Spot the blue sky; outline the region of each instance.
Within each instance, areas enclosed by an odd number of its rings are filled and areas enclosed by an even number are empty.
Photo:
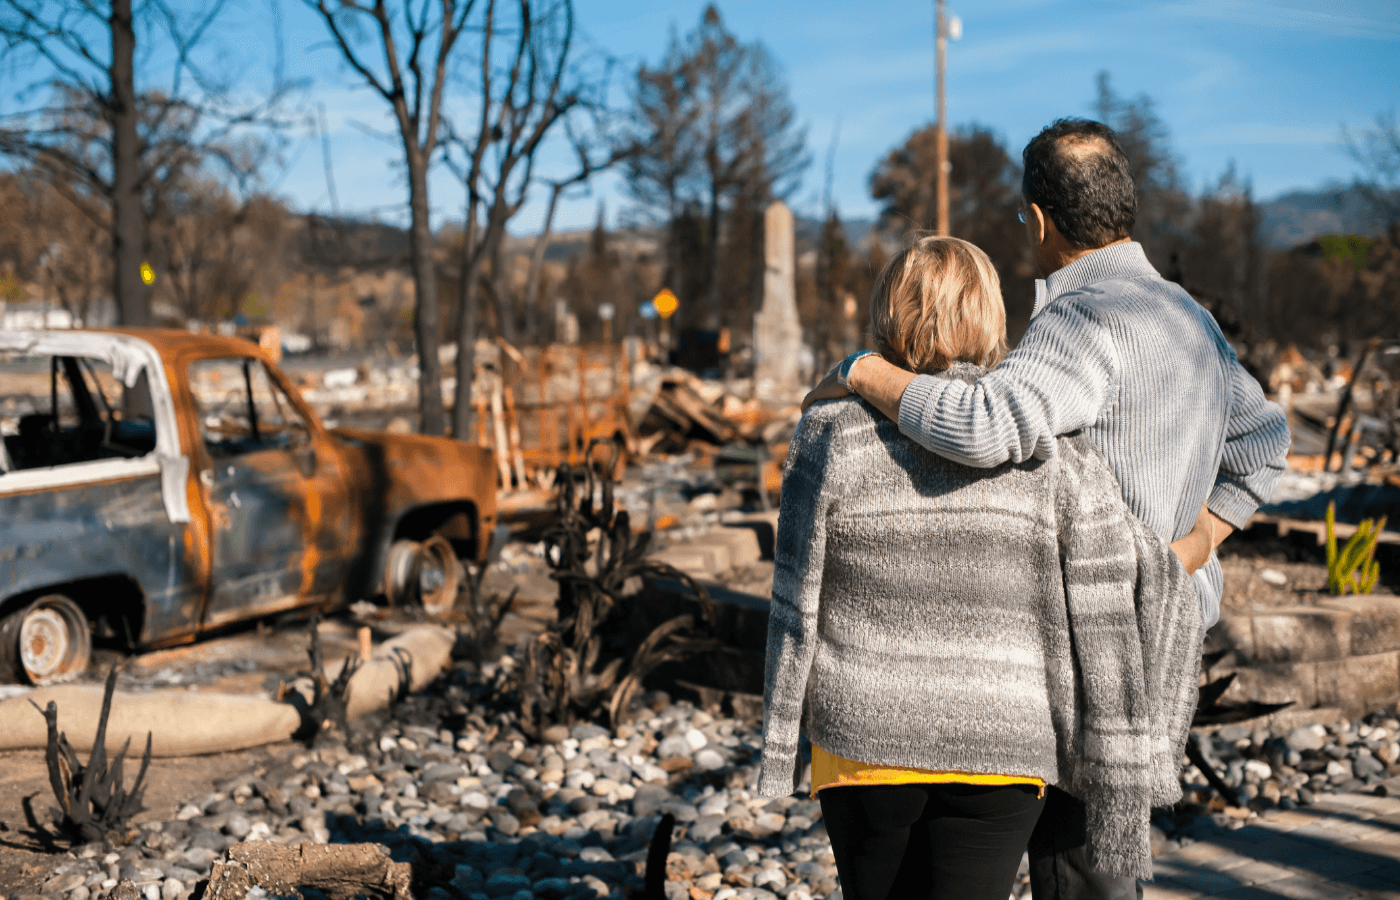
[[[1098,0],[949,0],[949,10],[963,20],[963,40],[949,44],[948,112],[951,125],[979,122],[996,130],[1015,153],[1040,127],[1058,116],[1090,114],[1096,72],[1107,70],[1119,94],[1153,97],[1189,184],[1199,189],[1233,162],[1261,198],[1352,178],[1356,170],[1340,142],[1341,127],[1365,128],[1400,102],[1400,3],[1395,0],[1169,0],[1163,3]],[[844,217],[873,216],[866,183],[872,167],[893,146],[932,118],[932,0],[732,0],[719,6],[730,29],[744,41],[762,40],[782,67],[815,160],[792,203],[801,213],[819,209],[825,156],[839,122],[833,194]],[[406,201],[387,107],[344,67],[315,15],[299,0],[282,0],[289,76],[311,81],[305,102],[325,103],[341,210],[388,220],[406,220]],[[683,32],[699,21],[703,1],[575,0],[578,23],[588,44],[617,58],[624,72],[663,55],[673,29]],[[294,134],[281,170],[269,173],[269,186],[304,211],[330,211],[319,143],[310,133]],[[561,208],[559,227],[590,225],[601,199],[613,220],[626,204],[614,177],[606,176]],[[247,0],[226,37],[252,60],[271,42],[265,0]],[[434,218],[460,217],[461,192],[446,171],[434,175]],[[539,199],[522,211],[511,230],[529,234],[540,226],[543,202]],[[541,175],[568,165],[564,155],[550,150],[542,158]]]

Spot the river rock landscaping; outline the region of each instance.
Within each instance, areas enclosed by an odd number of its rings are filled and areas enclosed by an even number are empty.
[[[211,793],[190,797],[172,820],[144,822],[126,846],[74,846],[54,866],[39,895],[12,895],[4,900],[102,900],[127,881],[143,900],[181,900],[192,895],[230,846],[247,842],[376,843],[413,867],[413,895],[428,900],[576,900],[639,895],[648,846],[663,813],[677,822],[665,872],[667,900],[729,900],[733,898],[840,898],[836,869],[817,801],[800,795],[774,800],[756,797],[748,790],[761,747],[761,723],[714,713],[656,691],[643,697],[633,719],[614,734],[595,724],[551,727],[535,742],[520,731],[511,707],[511,654],[477,669],[462,662],[428,691],[402,700],[387,714],[362,720],[345,740],[329,739],[213,783]],[[1247,818],[1310,803],[1320,794],[1343,791],[1388,791],[1400,769],[1400,720],[1379,712],[1360,720],[1274,729],[1249,723],[1198,731],[1192,738],[1246,806],[1229,805],[1210,793],[1202,774],[1189,765],[1182,770],[1188,797],[1176,810],[1156,815],[1155,851],[1164,852],[1243,823]],[[1026,890],[1023,875],[1013,897]]]

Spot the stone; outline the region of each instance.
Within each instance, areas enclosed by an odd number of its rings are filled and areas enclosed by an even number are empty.
[[[762,868],[753,878],[753,887],[758,888],[766,887],[775,890],[780,890],[787,886],[787,879],[780,867]]]
[[[663,813],[671,813],[678,823],[686,823],[695,821],[700,817],[695,807],[680,800],[674,799],[663,804],[659,810]]]
[[[225,833],[236,840],[242,841],[252,831],[252,822],[248,817],[240,813],[234,813],[229,816],[223,827]]]
[[[1358,754],[1352,765],[1355,776],[1363,779],[1369,775],[1379,775],[1385,772],[1385,765],[1368,752],[1363,752]]]
[[[528,876],[518,873],[496,873],[485,879],[483,887],[485,893],[492,898],[498,898],[511,896],[521,890],[530,890],[531,882]]]
[[[84,884],[86,877],[80,873],[68,873],[51,878],[43,884],[41,889],[43,893],[60,893],[70,891]]]
[[[758,837],[764,837],[781,831],[786,822],[786,818],[780,813],[764,813],[755,818],[751,831]]]
[[[1273,775],[1272,770],[1268,763],[1258,760],[1251,759],[1246,761],[1243,768],[1245,776],[1261,782],[1268,779]]]
[[[698,842],[708,842],[720,836],[723,830],[725,819],[723,815],[708,815],[697,818],[688,828],[688,839]]]
[[[640,817],[651,815],[659,811],[662,805],[674,799],[670,792],[663,787],[651,784],[645,784],[638,787],[631,803],[633,816]]]
[[[677,757],[690,758],[695,749],[685,735],[671,735],[662,740],[655,751],[655,756],[659,759],[664,760]]]
[[[452,781],[467,775],[467,771],[458,765],[444,762],[431,764],[421,773],[420,778],[423,782]]]
[[[697,752],[694,757],[694,763],[697,768],[703,771],[711,771],[722,768],[727,764],[724,756],[714,749],[706,748]]]
[[[569,774],[565,781],[565,786],[571,788],[582,790],[588,790],[597,779],[593,772],[587,769],[579,769]]]
[[[561,900],[570,892],[571,884],[567,878],[549,877],[535,882],[532,889],[535,896],[544,900]]]
[[[509,837],[513,837],[518,834],[521,826],[519,819],[514,815],[508,812],[502,811],[496,815],[492,821],[493,827],[499,832]]]
[[[1298,751],[1313,751],[1320,750],[1325,744],[1325,733],[1319,727],[1310,725],[1294,727],[1284,738],[1284,742],[1290,749]]]

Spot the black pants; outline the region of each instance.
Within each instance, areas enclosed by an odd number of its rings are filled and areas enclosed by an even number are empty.
[[[944,900],[1004,900],[1009,895],[1023,851],[1044,803],[1032,785],[988,786],[957,784],[835,786],[819,792],[822,811],[831,842],[845,900],[909,900],[921,898]]]
[[[1049,786],[1043,811],[1030,838],[1029,846],[1030,876],[1033,900],[1137,900],[1142,897],[1141,887],[1135,878],[1102,875],[1089,869],[1084,850],[1086,826],[1084,806],[1075,797]]]

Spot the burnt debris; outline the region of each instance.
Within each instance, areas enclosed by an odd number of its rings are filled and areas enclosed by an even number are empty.
[[[126,843],[131,835],[130,820],[143,809],[144,780],[151,758],[151,736],[149,732],[139,771],[129,791],[124,787],[123,762],[130,744],[129,737],[109,767],[105,746],[106,731],[118,671],[114,665],[108,675],[94,744],[87,765],[82,764],[58,726],[58,705],[51,700],[41,712],[47,722],[48,740],[45,756],[51,785],[59,806],[51,812],[57,827],[75,843],[102,842],[109,845]]]
[[[650,529],[633,534],[629,513],[615,506],[612,473],[616,471],[620,447],[607,441],[590,444],[588,463],[579,469],[565,463],[558,471],[557,522],[545,535],[546,556],[559,587],[556,621],[528,645],[516,685],[520,695],[522,726],[535,737],[551,725],[606,718],[613,727],[623,720],[645,677],[665,662],[676,662],[719,646],[713,635],[717,615],[704,587],[675,567],[645,558],[653,536]],[[656,626],[635,648],[628,646],[626,624],[638,589],[649,579],[671,579],[683,583],[693,596],[695,611],[679,614]],[[606,461],[594,458],[598,447],[609,447]]]

